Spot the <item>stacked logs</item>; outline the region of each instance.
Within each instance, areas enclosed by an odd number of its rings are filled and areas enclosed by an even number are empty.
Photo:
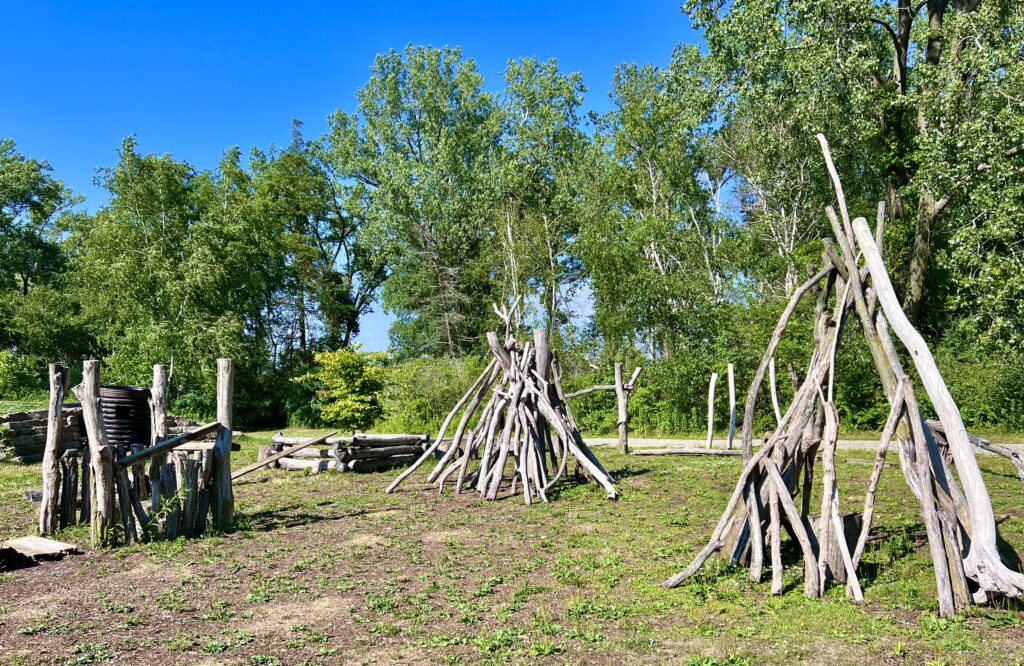
[[[327,470],[366,472],[376,471],[398,465],[409,464],[422,454],[430,441],[428,436],[413,434],[368,434],[358,433],[351,436],[335,436],[326,439],[323,446],[307,447],[296,451],[275,461],[271,466],[292,471],[307,471],[312,474]],[[285,436],[279,432],[273,436],[270,446],[261,447],[259,460],[264,459],[302,442],[302,438]]]
[[[838,249],[826,241],[822,268],[794,292],[775,329],[747,395],[742,436],[746,464],[710,541],[687,569],[663,582],[664,587],[675,587],[697,572],[713,552],[723,549],[731,563],[747,563],[751,580],[760,581],[766,548],[770,554],[773,595],[782,592],[781,532],[783,527],[798,544],[803,559],[806,596],[821,597],[829,580],[842,583],[856,601],[864,599],[856,573],[871,528],[875,495],[891,442],[895,438],[904,478],[920,505],[935,573],[940,614],[947,618],[972,603],[984,603],[997,593],[1015,598],[1024,592],[1024,576],[1006,566],[996,547],[997,531],[991,501],[960,414],[924,341],[904,315],[889,279],[880,251],[885,219],[884,204],[880,204],[874,237],[864,218],[850,219],[842,188],[824,136],[818,135],[837,197],[839,216],[830,206],[826,211]],[[859,322],[891,408],[872,471],[861,517],[841,515],[835,453],[839,423],[833,397],[836,349],[849,314]],[[776,427],[756,454],[752,449],[755,409],[760,388],[790,318],[803,296],[816,292],[814,347],[805,376]],[[903,366],[889,328],[904,345],[939,419],[939,428],[924,421],[915,393],[915,384]],[[820,451],[822,498],[818,516],[810,515],[815,458]],[[936,442],[939,430],[948,453],[948,462]]]
[[[501,344],[497,333],[489,332],[486,337],[493,359],[445,419],[435,440],[414,463],[389,485],[386,492],[391,493],[424,462],[440,456],[427,478],[443,492],[446,483],[453,482],[456,494],[469,487],[488,499],[495,499],[503,487],[515,495],[517,484],[527,505],[537,498],[548,502],[548,493],[566,473],[570,462],[576,464],[576,470],[603,488],[611,500],[617,495],[613,480],[583,440],[566,399],[557,357],[550,352],[546,329],[534,330],[534,342],[522,345],[511,334],[512,315],[507,309],[495,310],[506,322],[506,340]],[[450,442],[443,439],[457,416],[458,421]]]

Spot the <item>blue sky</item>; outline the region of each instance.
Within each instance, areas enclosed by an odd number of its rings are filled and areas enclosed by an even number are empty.
[[[580,71],[588,88],[587,109],[601,111],[608,109],[608,92],[615,66],[624,62],[667,64],[675,44],[699,41],[675,0],[636,3],[576,2],[445,3],[441,2],[153,2],[54,2],[31,0],[4,8],[4,35],[0,42],[0,137],[13,137],[22,153],[49,161],[56,176],[85,197],[90,210],[102,204],[106,193],[92,184],[96,167],[113,164],[121,138],[136,133],[141,152],[170,153],[201,168],[215,166],[225,148],[287,144],[292,119],[302,119],[310,136],[323,131],[327,114],[338,108],[354,111],[356,90],[364,84],[375,54],[410,44],[461,45],[465,56],[475,59],[490,88],[497,90],[507,59],[528,56],[557,59],[563,71]],[[360,340],[369,349],[385,349],[390,317],[377,311],[364,322]]]

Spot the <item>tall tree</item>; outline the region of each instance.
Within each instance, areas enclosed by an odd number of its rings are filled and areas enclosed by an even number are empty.
[[[507,300],[537,301],[541,311],[540,324],[555,332],[569,320],[571,299],[582,278],[581,266],[572,246],[579,232],[578,201],[581,158],[586,150],[588,138],[582,129],[579,113],[585,91],[580,73],[562,74],[555,60],[544,62],[529,58],[509,62],[505,74],[505,86],[501,99],[502,127],[502,149],[498,177],[501,189],[501,206],[494,226],[503,261],[502,288]]]
[[[492,172],[500,119],[492,96],[483,90],[483,80],[472,60],[463,60],[460,49],[408,46],[403,53],[391,51],[376,58],[369,81],[358,93],[359,107],[357,116],[338,111],[331,117],[328,143],[340,158],[333,163],[339,166],[347,164],[341,174],[365,186],[371,230],[367,230],[393,255],[391,274],[383,289],[383,304],[399,316],[392,331],[393,343],[400,354],[458,354],[475,344],[489,317],[489,305],[495,295],[491,273],[492,258],[486,252],[491,211],[496,201]]]

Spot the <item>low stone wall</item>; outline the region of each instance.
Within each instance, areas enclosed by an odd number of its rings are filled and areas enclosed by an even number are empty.
[[[31,411],[0,415],[0,460],[9,460],[20,463],[35,464],[42,461],[46,438],[47,424],[47,410]],[[86,436],[80,407],[70,407],[63,410],[65,424],[62,436],[62,453],[69,450],[80,450],[86,446]],[[167,422],[169,436],[174,436],[194,429],[201,424],[189,418],[168,415]],[[210,435],[209,440],[213,439],[215,435]]]
[[[42,461],[46,438],[47,424],[47,410],[29,412],[19,412],[0,416],[0,461],[5,459],[25,463],[37,463]],[[86,439],[80,408],[70,408],[63,411],[65,423],[62,435],[62,452],[73,449],[78,450],[83,449]]]

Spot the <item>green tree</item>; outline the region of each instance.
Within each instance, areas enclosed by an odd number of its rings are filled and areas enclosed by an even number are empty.
[[[383,304],[399,317],[392,331],[393,343],[401,355],[432,354],[455,355],[477,344],[478,335],[491,317],[489,308],[496,295],[491,274],[492,259],[486,251],[495,191],[491,175],[499,130],[499,116],[492,96],[483,90],[483,80],[472,60],[463,60],[460,49],[408,46],[402,54],[394,50],[376,57],[369,82],[358,92],[358,114],[334,113],[326,142],[335,156],[340,175],[365,186],[371,229],[367,231],[392,257],[390,275],[383,289]]]

